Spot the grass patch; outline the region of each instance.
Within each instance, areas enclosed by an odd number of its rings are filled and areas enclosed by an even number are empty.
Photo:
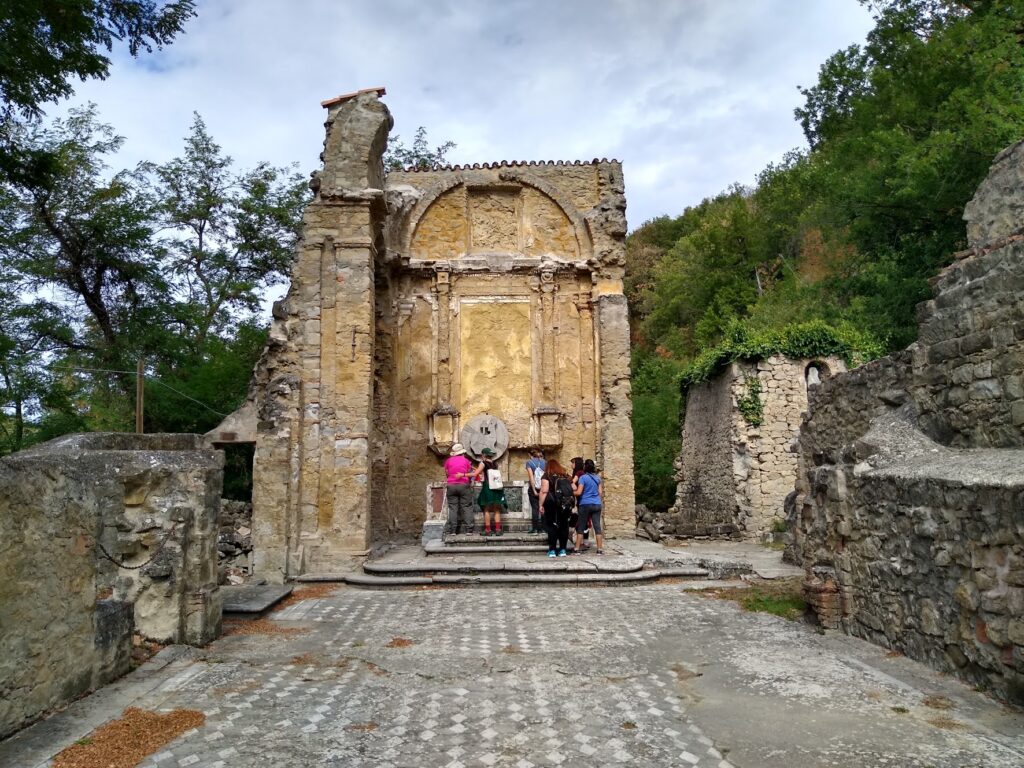
[[[748,582],[749,586],[742,588],[714,588],[703,590],[697,593],[710,597],[733,600],[741,605],[747,611],[769,613],[790,620],[796,620],[802,617],[808,607],[802,596],[802,577],[794,577],[785,579],[765,580],[753,580]]]
[[[743,597],[740,602],[745,610],[753,612],[765,612],[791,620],[799,619],[804,613],[807,606],[801,596],[790,595],[754,594]]]

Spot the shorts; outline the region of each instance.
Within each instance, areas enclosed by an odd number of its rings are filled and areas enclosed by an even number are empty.
[[[579,514],[576,529],[577,533],[582,534],[586,531],[589,525],[592,525],[596,535],[603,532],[601,521],[602,506],[599,504],[582,504],[578,506]]]

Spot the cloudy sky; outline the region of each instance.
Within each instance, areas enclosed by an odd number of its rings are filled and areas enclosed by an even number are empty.
[[[449,138],[459,145],[448,155],[451,162],[613,158],[623,161],[631,229],[659,214],[673,215],[736,182],[750,184],[758,171],[804,141],[791,111],[802,102],[796,86],[814,84],[819,65],[835,50],[862,41],[872,22],[866,10],[855,0],[198,0],[199,15],[167,50],[138,58],[117,55],[110,79],[80,84],[74,101],[96,101],[102,118],[128,139],[119,164],[129,166],[142,159],[161,162],[179,153],[194,110],[202,115],[215,139],[245,168],[265,159],[277,165],[297,163],[304,173],[316,168],[323,138],[323,99],[362,88],[385,85],[396,133],[410,141],[418,125],[426,126],[434,144]]]

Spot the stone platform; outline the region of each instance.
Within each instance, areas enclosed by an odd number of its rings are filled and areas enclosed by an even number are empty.
[[[297,578],[297,582],[337,582],[365,588],[411,588],[429,586],[464,586],[627,585],[672,580],[683,586],[712,586],[749,577],[768,579],[803,576],[802,569],[781,562],[781,553],[753,543],[731,542],[689,542],[670,547],[639,539],[609,539],[601,556],[594,549],[560,558],[548,558],[544,535],[523,533],[492,537],[447,534],[443,539],[423,547],[412,545],[392,545],[378,552],[358,568],[329,572],[305,574]]]
[[[291,594],[294,588],[289,585],[233,585],[220,587],[223,598],[223,613],[228,614],[233,613],[260,614],[266,611]]]

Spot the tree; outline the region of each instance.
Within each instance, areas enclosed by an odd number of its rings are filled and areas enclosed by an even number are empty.
[[[32,306],[21,302],[13,292],[0,287],[0,315],[5,320],[0,327],[0,454],[20,450],[25,444],[26,423],[34,407],[44,395],[47,389],[47,378],[40,357],[44,344],[44,335],[34,328]]]
[[[159,271],[159,252],[153,241],[153,206],[142,171],[122,171],[108,178],[105,157],[119,147],[123,139],[114,135],[112,127],[99,123],[92,105],[71,111],[67,119],[55,121],[49,129],[37,123],[8,123],[2,127],[13,142],[48,160],[41,173],[9,179],[0,186],[0,258],[19,279],[23,292],[54,291],[60,302],[52,304],[46,333],[51,341],[71,350],[86,351],[107,368],[117,368],[131,348],[138,348],[153,327],[162,326],[159,299],[167,289]]]
[[[421,126],[417,129],[411,148],[405,146],[398,134],[389,137],[387,150],[384,156],[385,170],[401,170],[405,169],[422,170],[428,170],[445,164],[446,153],[457,146],[453,141],[446,141],[431,151],[427,140],[425,127]]]
[[[47,389],[32,408],[42,435],[58,434],[65,429],[124,429],[130,425],[137,360],[145,357],[148,373],[165,381],[148,388],[152,407],[146,416],[146,429],[210,428],[210,419],[235,407],[244,397],[253,362],[262,347],[262,330],[252,326],[263,288],[283,279],[290,264],[306,192],[298,176],[263,164],[237,173],[196,116],[183,156],[160,167],[149,164],[111,174],[105,162],[122,140],[87,107],[51,124],[10,122],[2,127],[30,152],[47,159],[40,172],[0,180],[0,272],[11,295],[0,311],[9,319],[0,334],[0,377],[10,381],[0,386],[17,425],[25,372],[44,372]],[[15,297],[31,298],[30,306],[21,306]]]
[[[179,335],[188,342],[192,354],[202,354],[210,334],[231,334],[234,325],[259,308],[262,289],[286,279],[298,237],[302,210],[309,194],[303,179],[294,169],[283,169],[261,164],[250,170],[234,172],[233,162],[213,140],[200,116],[196,113],[182,156],[156,168],[158,212],[164,230],[165,276],[177,296],[171,313]]]
[[[4,3],[2,31],[0,38],[0,94],[4,102],[3,119],[9,119],[15,111],[30,117],[38,117],[43,103],[56,101],[70,96],[73,91],[71,79],[105,78],[109,74],[110,60],[107,54],[112,51],[115,41],[125,43],[132,56],[169,44],[195,13],[194,0],[183,0],[159,5],[150,0],[8,0]]]

